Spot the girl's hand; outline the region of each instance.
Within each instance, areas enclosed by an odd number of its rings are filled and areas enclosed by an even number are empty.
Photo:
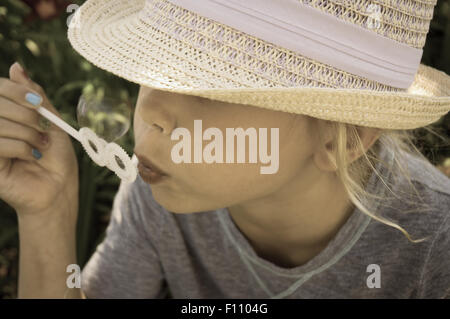
[[[39,123],[44,118],[36,111],[36,107],[25,98],[30,93],[38,94],[42,99],[41,105],[53,113],[60,117],[59,113],[50,103],[43,89],[29,78],[18,63],[14,63],[11,67],[9,72],[10,78],[0,78],[0,197],[17,211],[21,215],[36,214],[47,211],[55,205],[69,201],[77,200],[78,188],[78,162],[70,138],[66,133],[53,124],[47,129],[43,128]],[[49,138],[45,144],[45,136]]]

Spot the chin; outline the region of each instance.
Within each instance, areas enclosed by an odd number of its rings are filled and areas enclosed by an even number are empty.
[[[178,200],[177,201],[176,196],[170,195],[172,196],[163,196],[166,194],[161,194],[153,189],[153,196],[156,201],[157,202],[165,209],[173,213],[180,214],[185,214],[197,212],[199,210],[193,209],[189,206],[191,205],[187,205],[185,200]]]
[[[201,212],[205,210],[197,209],[188,209],[184,204],[181,208],[181,206],[176,204],[177,203],[172,203],[168,204],[160,203],[160,205],[164,207],[167,211],[177,214],[191,214]]]
[[[212,211],[222,208],[220,207],[212,207],[207,205],[203,202],[190,202],[184,199],[175,200],[173,196],[167,198],[163,196],[159,197],[154,192],[154,199],[165,209],[170,212],[177,214],[189,214],[203,212],[208,211]]]
[[[208,211],[214,211],[222,208],[226,206],[219,206],[222,204],[226,205],[228,203],[213,202],[210,196],[204,195],[206,196],[197,197],[192,194],[176,191],[169,189],[165,187],[156,187],[155,185],[151,185],[151,189],[153,197],[157,203],[163,207],[167,211],[178,214],[187,214],[203,212]]]

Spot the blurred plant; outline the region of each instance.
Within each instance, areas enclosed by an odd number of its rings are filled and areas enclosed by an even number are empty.
[[[63,1],[38,1],[2,0],[0,4],[0,47],[2,59],[0,61],[0,76],[7,77],[10,65],[16,60],[26,68],[28,74],[33,80],[42,85],[50,99],[66,121],[75,128],[79,128],[77,121],[77,105],[82,94],[89,94],[110,96],[121,101],[129,108],[135,105],[138,86],[97,68],[85,60],[73,50],[67,39],[67,19],[73,12],[65,9],[62,5]],[[84,151],[79,143],[74,141],[73,143],[78,159],[80,171],[80,204],[77,231],[77,255],[80,266],[84,265],[98,244],[102,240],[105,228],[108,222],[113,200],[120,181],[116,175],[106,168],[98,167]],[[0,200],[0,298],[16,298],[17,276],[17,250],[18,244],[17,221],[15,213],[10,207]],[[131,155],[133,150],[133,139],[132,130],[130,130],[116,141]],[[73,1],[72,3],[80,5],[84,1]],[[43,12],[42,5],[47,6],[47,12]]]
[[[433,18],[430,24],[430,29],[427,38],[426,44],[424,48],[421,63],[434,67],[450,75],[450,0],[439,0],[436,5]],[[429,160],[450,177],[449,170],[446,169],[448,161],[450,158],[450,144],[449,140],[450,132],[450,113],[446,113],[448,114],[429,127],[435,132],[430,132],[427,127],[416,129],[414,132],[417,139],[417,145],[420,150]]]
[[[64,12],[66,8],[71,2],[64,0],[21,0],[26,4],[32,9],[32,12],[25,18],[24,22],[30,22],[38,18],[42,20],[50,20],[58,17]]]

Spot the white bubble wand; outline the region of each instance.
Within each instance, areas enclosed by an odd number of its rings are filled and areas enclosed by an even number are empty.
[[[87,127],[82,127],[78,131],[65,122],[54,114],[40,105],[36,110],[43,116],[80,142],[87,153],[95,163],[102,167],[106,166],[110,170],[114,171],[117,176],[124,181],[130,183],[136,179],[137,175],[137,170],[136,165],[122,147],[117,144],[112,142],[110,143],[101,138],[93,131]]]

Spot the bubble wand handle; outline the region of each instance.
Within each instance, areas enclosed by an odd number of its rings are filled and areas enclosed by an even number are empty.
[[[59,127],[74,138],[80,142],[82,142],[81,137],[78,131],[62,120],[54,114],[45,108],[41,106],[39,106],[37,110],[40,114],[46,118]]]
[[[116,175],[124,181],[130,183],[136,179],[137,175],[137,170],[136,163],[132,161],[126,152],[117,143],[108,143],[103,139],[99,137],[90,129],[86,127],[82,127],[79,131],[76,130],[57,116],[40,105],[37,110],[40,114],[59,127],[64,131],[81,143],[85,151],[96,164],[100,166],[105,166],[116,173]]]

